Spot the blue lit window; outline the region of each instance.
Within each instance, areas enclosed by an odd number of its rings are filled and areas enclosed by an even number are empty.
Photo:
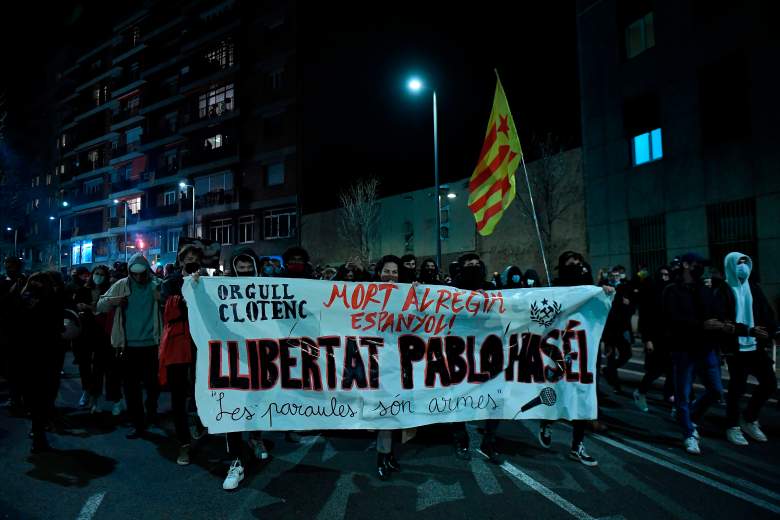
[[[661,159],[663,157],[661,128],[657,128],[649,132],[633,137],[632,142],[633,165],[636,166],[649,162]]]

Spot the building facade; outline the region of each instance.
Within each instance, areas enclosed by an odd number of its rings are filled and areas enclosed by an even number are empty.
[[[112,37],[85,54],[57,76],[58,122],[56,163],[36,180],[43,194],[29,211],[29,226],[46,226],[49,238],[28,250],[30,268],[109,264],[141,251],[156,265],[173,261],[180,237],[197,236],[220,241],[226,258],[235,245],[248,245],[261,254],[277,254],[298,240],[298,74],[296,62],[296,14],[294,1],[229,1],[155,2],[113,27]]]
[[[687,251],[698,252],[722,269],[724,254],[736,250],[753,256],[754,272],[775,305],[780,294],[780,264],[775,260],[780,252],[780,182],[777,139],[778,98],[772,90],[775,73],[772,66],[779,42],[769,22],[778,14],[777,2],[755,2],[651,1],[583,0],[578,3],[578,47],[580,70],[584,172],[586,189],[588,239],[594,263],[656,267]]]

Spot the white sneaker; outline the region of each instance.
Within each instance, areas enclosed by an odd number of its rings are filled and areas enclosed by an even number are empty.
[[[745,438],[740,428],[741,427],[733,427],[727,429],[726,434],[727,440],[733,444],[741,446],[745,446],[749,444]]]
[[[95,414],[101,411],[100,400],[100,396],[93,396],[90,400],[90,412],[91,414]]]
[[[114,416],[118,416],[122,413],[124,408],[122,400],[121,400],[114,402],[114,403],[112,407],[112,415]]]
[[[244,470],[239,459],[236,459],[232,464],[229,470],[226,478],[223,483],[223,490],[233,490],[237,488],[239,484],[244,478]]]
[[[693,436],[684,439],[684,446],[686,451],[690,454],[694,454],[699,455],[701,453],[698,442]]]
[[[693,437],[698,441],[702,440],[701,439],[701,437],[698,431],[698,425],[695,423],[691,423],[693,427]]]
[[[569,453],[569,458],[580,462],[585,465],[590,467],[594,467],[598,465],[597,460],[590,456],[585,449],[584,443],[580,443],[577,449],[572,449]]]
[[[762,442],[767,442],[768,440],[766,436],[760,428],[758,421],[748,422],[742,421],[741,425],[741,429],[746,433],[752,438],[757,441]]]
[[[269,454],[266,448],[262,439],[250,439],[249,444],[255,456],[259,460],[266,460],[269,458]]]
[[[88,392],[87,391],[83,391],[78,403],[78,407],[81,408],[85,408],[88,406],[89,400],[90,397]]]
[[[649,410],[646,399],[645,395],[640,393],[637,388],[633,393],[634,402],[638,409],[643,412],[648,412]]]

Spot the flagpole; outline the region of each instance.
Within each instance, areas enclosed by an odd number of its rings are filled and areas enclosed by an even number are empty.
[[[546,277],[547,278],[548,286],[551,286],[551,280],[547,261],[537,217],[528,173],[524,160],[524,154],[521,154],[521,162],[523,169],[531,206],[531,209],[534,222],[540,250]],[[497,79],[500,84],[500,77],[498,71],[494,68]]]

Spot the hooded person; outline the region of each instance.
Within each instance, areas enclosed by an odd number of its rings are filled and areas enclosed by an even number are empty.
[[[98,301],[97,308],[98,312],[106,312],[115,311],[111,334],[111,344],[117,351],[117,355],[124,363],[124,388],[129,414],[134,428],[125,436],[130,440],[143,437],[148,422],[154,422],[157,418],[157,403],[159,395],[158,366],[158,351],[162,330],[162,315],[160,307],[161,296],[159,279],[155,277],[148,260],[140,253],[136,253],[130,259],[128,266],[129,275],[115,282]],[[146,389],[145,414],[141,384],[142,380]]]
[[[524,285],[528,288],[532,288],[543,287],[539,276],[537,272],[533,269],[529,269],[525,271],[523,277]]]
[[[261,260],[251,247],[245,247],[237,248],[234,252],[230,262],[232,276],[247,277],[268,276],[270,275],[261,272]],[[270,265],[267,261],[264,265]]]
[[[298,278],[313,279],[313,270],[310,261],[310,256],[306,250],[299,246],[294,246],[287,249],[282,256],[284,264],[284,272],[281,276],[289,278]]]
[[[523,274],[521,269],[518,266],[513,265],[506,267],[500,276],[500,289],[515,289],[524,287],[523,282]]]
[[[688,253],[679,258],[679,266],[675,273],[675,280],[664,289],[662,316],[666,341],[671,351],[674,378],[676,417],[683,430],[683,444],[687,453],[695,455],[701,454],[696,424],[711,405],[719,401],[722,395],[720,360],[717,353],[717,346],[720,339],[718,335],[725,324],[717,319],[719,313],[713,291],[704,285],[701,278],[705,261],[701,256],[695,253]],[[690,396],[694,379],[697,374],[706,391],[691,403]]]
[[[423,260],[421,266],[418,281],[423,284],[429,284],[434,285],[442,283],[439,277],[439,270],[435,260],[430,258]]]
[[[399,267],[399,283],[411,283],[417,281],[416,258],[413,254],[407,254],[400,257],[401,263]]]
[[[559,256],[557,269],[558,273],[558,277],[553,282],[553,286],[568,286],[593,285],[594,282],[590,265],[586,262],[581,254],[573,251],[566,251]]]
[[[723,324],[720,331],[729,371],[729,389],[727,399],[727,439],[735,445],[747,445],[743,432],[756,441],[767,442],[767,437],[761,429],[758,420],[761,408],[777,389],[777,382],[773,362],[767,350],[773,346],[772,336],[777,327],[776,318],[760,286],[750,279],[753,269],[752,259],[743,253],[731,252],[725,257],[724,266],[725,280],[713,279],[715,286],[714,292]],[[740,414],[740,400],[746,389],[748,375],[754,375],[759,385],[752,391],[752,395],[744,412]]]
[[[274,276],[274,269],[269,257],[259,258],[252,248],[248,246],[236,249],[231,260],[231,277],[243,277]],[[223,484],[223,490],[235,490],[244,478],[246,464],[243,455],[243,441],[241,432],[226,433],[226,449],[232,462]],[[262,439],[262,432],[253,430],[250,434],[249,445],[258,460],[267,460],[269,455]]]

